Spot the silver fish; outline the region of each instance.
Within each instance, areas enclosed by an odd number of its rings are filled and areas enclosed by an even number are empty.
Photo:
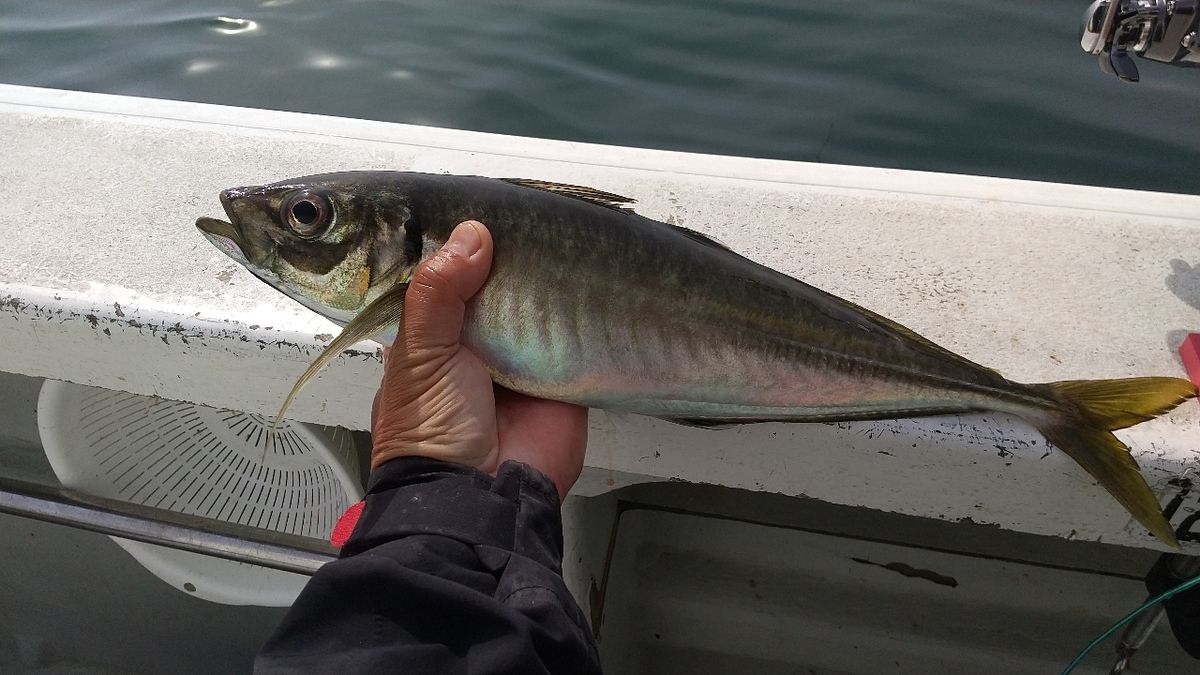
[[[1164,377],[1021,384],[946,350],[897,323],[746,258],[701,233],[638,216],[628,208],[633,199],[585,187],[528,180],[390,172],[347,172],[301,177],[268,185],[228,189],[219,196],[230,221],[201,217],[196,224],[209,240],[267,283],[345,328],[297,383],[284,405],[285,410],[301,386],[332,358],[356,341],[397,330],[409,277],[417,265],[439,248],[461,220],[483,221],[493,235],[495,254],[489,280],[468,306],[462,341],[483,359],[497,384],[531,395],[702,426],[771,421],[801,422],[880,419],[1000,410],[1023,418],[1070,455],[1160,540],[1177,547],[1176,537],[1126,446],[1111,433],[1167,412],[1197,392],[1188,380]]]

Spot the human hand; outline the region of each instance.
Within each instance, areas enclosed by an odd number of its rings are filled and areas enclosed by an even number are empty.
[[[587,408],[529,397],[494,385],[482,361],[460,342],[466,303],[484,284],[490,270],[493,248],[492,237],[484,225],[470,220],[457,226],[447,244],[414,271],[407,291],[403,319],[394,345],[385,352],[384,376],[372,412],[372,469],[400,456],[421,456],[462,464],[493,474],[505,460],[516,460],[536,468],[555,482],[561,501],[581,473],[587,434]]]

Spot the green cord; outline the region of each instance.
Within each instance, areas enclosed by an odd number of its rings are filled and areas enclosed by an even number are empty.
[[[1173,588],[1163,592],[1147,601],[1136,609],[1129,613],[1089,643],[1062,672],[1061,675],[1069,675],[1088,655],[1094,648],[1143,612],[1177,594],[1200,584],[1200,575],[1180,584]]]

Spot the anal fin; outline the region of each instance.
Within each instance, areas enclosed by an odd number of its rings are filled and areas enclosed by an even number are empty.
[[[675,424],[696,428],[711,429],[722,429],[740,425],[773,422],[778,422],[782,420],[764,418],[760,419],[752,418],[700,418],[678,417],[656,417],[658,419]]]

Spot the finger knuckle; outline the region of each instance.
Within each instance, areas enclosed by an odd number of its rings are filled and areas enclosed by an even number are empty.
[[[419,266],[414,273],[410,282],[410,288],[416,288],[419,293],[422,289],[435,292],[451,287],[451,280],[445,269],[450,262],[448,258],[450,254],[440,252]]]

